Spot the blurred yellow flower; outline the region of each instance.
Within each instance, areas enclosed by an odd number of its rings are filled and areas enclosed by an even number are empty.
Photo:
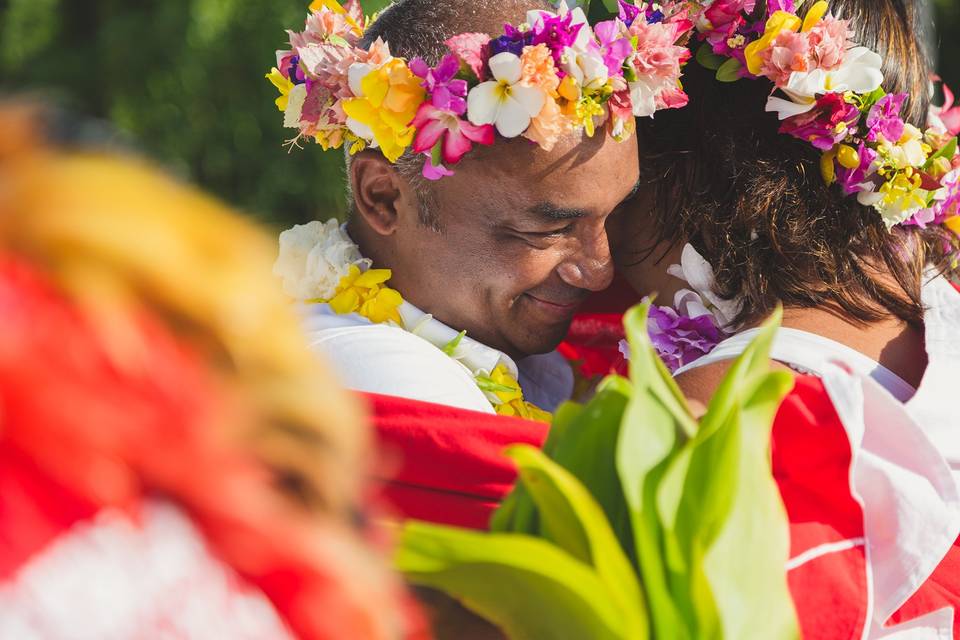
[[[402,321],[398,309],[404,300],[399,292],[383,285],[393,276],[390,269],[370,269],[362,273],[356,265],[351,265],[348,274],[341,279],[334,296],[329,301],[330,308],[339,314],[358,313],[374,323],[381,323],[391,320],[402,327]]]
[[[421,84],[422,80],[413,74],[403,60],[395,58],[367,74],[361,81],[362,97],[343,100],[343,109],[349,117],[370,128],[385,157],[395,163],[413,141],[415,130],[410,124],[427,94]]]
[[[280,71],[275,67],[265,76],[282,94],[274,101],[280,112],[285,112],[287,108],[289,99],[289,94],[295,86],[288,78],[284,77]]]

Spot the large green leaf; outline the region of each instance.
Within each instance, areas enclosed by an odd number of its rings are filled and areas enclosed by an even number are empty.
[[[548,542],[524,535],[510,534],[488,534],[420,523],[409,523],[404,528],[395,562],[396,567],[413,583],[440,589],[458,599],[467,607],[498,626],[513,640],[568,640],[574,638],[597,640],[632,640],[625,630],[622,613],[609,590],[593,568],[577,560]]]
[[[792,376],[786,372],[770,372],[769,352],[781,316],[778,311],[730,369],[713,398],[696,436],[674,460],[658,490],[657,504],[669,549],[668,558],[684,558],[685,566],[670,562],[673,591],[690,597],[677,599],[684,616],[697,621],[697,638],[794,638],[797,625],[786,583],[787,523],[779,493],[770,469],[769,449],[771,425],[781,401],[792,385]],[[743,550],[749,550],[751,563],[742,563]]]
[[[681,615],[669,586],[663,553],[663,531],[656,511],[655,492],[672,456],[696,430],[696,423],[690,415],[683,396],[653,350],[646,330],[650,302],[629,310],[625,317],[625,327],[631,351],[630,370],[633,392],[625,413],[617,448],[616,464],[631,517],[636,552],[655,637],[681,640],[692,636],[688,623]]]
[[[613,599],[621,611],[625,630],[630,639],[642,640],[648,637],[648,622],[641,589],[635,571],[610,526],[604,512],[581,482],[569,472],[548,458],[539,450],[529,446],[522,445],[509,448],[508,454],[517,464],[521,481],[537,504],[545,538],[552,541],[576,558],[594,567],[601,580],[606,584]]]
[[[771,472],[769,443],[772,423],[782,400],[792,387],[792,376],[786,372],[769,373],[756,387],[740,413],[734,446],[739,447],[736,486],[729,512],[719,533],[705,554],[705,569],[722,623],[723,638],[789,639],[800,638],[796,615],[786,579],[785,565],[789,558],[789,535],[788,522],[778,487]],[[743,563],[743,550],[749,550],[749,562]]]

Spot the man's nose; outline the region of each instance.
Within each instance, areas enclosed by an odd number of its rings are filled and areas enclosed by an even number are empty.
[[[614,268],[607,235],[604,228],[600,227],[598,231],[583,238],[580,243],[578,250],[561,263],[558,268],[558,273],[563,281],[574,287],[592,291],[601,291],[609,287],[614,277]]]

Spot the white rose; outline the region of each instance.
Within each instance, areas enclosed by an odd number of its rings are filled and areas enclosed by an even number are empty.
[[[305,301],[317,299],[327,300],[332,298],[340,281],[348,273],[350,265],[357,265],[362,271],[370,267],[370,261],[362,257],[358,247],[341,228],[338,220],[332,219],[324,223],[313,221],[304,225],[298,225],[281,233],[279,239],[280,251],[273,268],[274,275],[282,278],[284,293],[299,301]]]

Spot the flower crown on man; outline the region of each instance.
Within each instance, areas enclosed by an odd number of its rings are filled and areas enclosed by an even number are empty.
[[[549,151],[563,135],[580,129],[590,136],[603,126],[618,141],[629,137],[635,129],[634,117],[652,116],[658,109],[683,107],[688,102],[680,84],[681,68],[691,55],[684,44],[694,25],[684,1],[652,3],[641,0],[619,0],[619,17],[590,26],[581,8],[569,9],[562,3],[558,12],[530,11],[524,24],[506,26],[499,37],[467,32],[446,40],[448,53],[434,68],[418,57],[409,61],[391,56],[389,44],[378,38],[368,49],[359,46],[366,26],[373,21],[365,17],[358,1],[313,0],[303,33],[290,31],[290,50],[277,51],[277,66],[266,76],[282,94],[275,102],[284,115],[284,126],[299,130],[292,143],[311,137],[326,150],[347,145],[351,155],[367,147],[377,148],[393,163],[409,150],[426,157],[422,174],[430,180],[453,174],[449,167],[458,163],[475,144],[492,145],[497,134],[507,139],[521,136]]]
[[[829,14],[829,5],[824,0],[809,4],[801,0],[707,0],[696,29],[704,42],[695,56],[701,64],[717,71],[717,80],[731,82],[744,78],[769,80],[774,85],[765,110],[776,113],[781,123],[780,132],[803,140],[822,152],[820,167],[825,182],[839,185],[845,195],[856,195],[861,204],[874,207],[881,215],[888,228],[898,224],[921,226],[943,223],[960,234],[960,159],[956,138],[960,124],[948,125],[934,113],[928,130],[922,131],[902,118],[908,94],[887,94],[883,88],[882,59],[878,54],[853,42],[849,22]],[[948,104],[942,113],[952,115]],[[952,94],[946,91],[948,102],[952,104]]]

